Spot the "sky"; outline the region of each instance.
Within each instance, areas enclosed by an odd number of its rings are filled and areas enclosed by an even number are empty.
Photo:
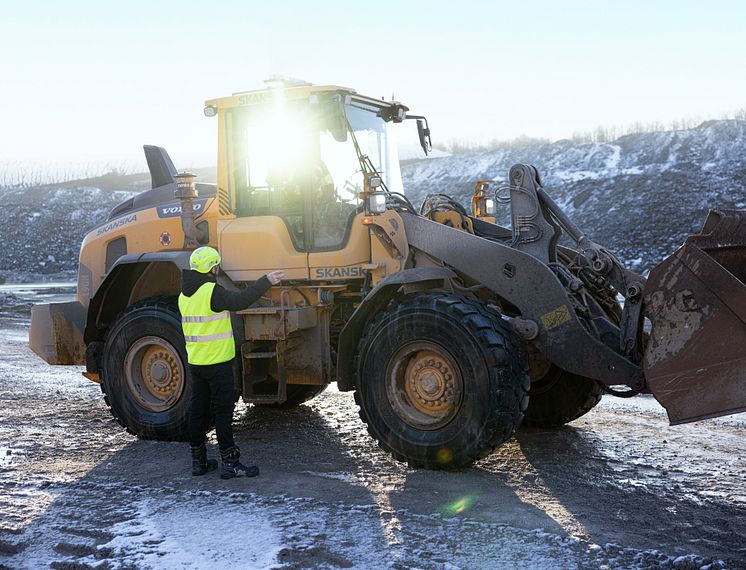
[[[0,163],[131,164],[142,159],[142,143],[166,146],[178,167],[215,164],[217,122],[202,115],[204,100],[264,86],[263,79],[275,74],[352,87],[365,95],[398,99],[429,119],[435,143],[458,139],[474,140],[509,139],[521,135],[558,139],[602,125],[717,117],[746,107],[746,1],[530,1],[388,1],[364,2],[228,1],[42,1],[4,2],[0,3]]]

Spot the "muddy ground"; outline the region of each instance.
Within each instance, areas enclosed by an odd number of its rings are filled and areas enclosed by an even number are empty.
[[[109,415],[98,386],[81,377],[79,368],[47,366],[26,347],[30,302],[69,296],[71,288],[5,288],[0,296],[0,568],[422,568],[746,568],[746,420],[743,415],[669,428],[661,408],[651,398],[605,399],[593,412],[558,431],[523,430],[494,454],[467,470],[446,473],[411,469],[389,458],[367,435],[351,395],[330,388],[312,402],[290,411],[276,411],[240,405],[235,414],[237,440],[247,458],[262,468],[256,479],[223,481],[214,473],[196,479],[190,476],[187,444],[141,441],[125,433]]]

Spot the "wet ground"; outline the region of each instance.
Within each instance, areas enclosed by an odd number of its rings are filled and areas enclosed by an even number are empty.
[[[661,408],[650,398],[606,399],[591,413],[559,431],[523,430],[502,448],[470,469],[448,473],[409,469],[376,447],[358,417],[352,396],[331,388],[311,402],[289,412],[239,406],[235,416],[237,440],[247,458],[259,465],[263,473],[256,479],[223,481],[215,474],[191,478],[186,444],[140,441],[124,432],[109,416],[98,386],[80,376],[80,368],[47,366],[26,347],[30,303],[70,297],[69,286],[26,287],[0,287],[0,568],[392,568],[451,569],[462,568],[746,568],[746,419],[743,415],[669,428]]]

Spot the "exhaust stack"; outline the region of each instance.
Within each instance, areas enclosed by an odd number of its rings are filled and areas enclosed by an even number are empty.
[[[193,200],[199,196],[195,183],[196,175],[192,173],[184,171],[176,174],[175,178],[177,189],[173,195],[181,202],[181,222],[185,237],[184,248],[193,247],[198,247],[203,244],[207,243],[207,233],[195,223],[193,205]]]

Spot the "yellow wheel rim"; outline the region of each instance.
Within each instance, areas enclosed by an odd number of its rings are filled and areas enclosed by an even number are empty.
[[[463,396],[463,382],[460,369],[449,352],[439,345],[429,341],[416,341],[403,346],[392,357],[387,368],[387,396],[392,407],[399,417],[413,427],[426,430],[439,429],[451,421],[457,414],[460,408]]]
[[[167,410],[177,402],[183,393],[185,376],[183,363],[177,349],[162,337],[148,336],[136,340],[129,348],[125,357],[124,372],[127,386],[131,394],[140,405],[151,412],[159,412]]]

